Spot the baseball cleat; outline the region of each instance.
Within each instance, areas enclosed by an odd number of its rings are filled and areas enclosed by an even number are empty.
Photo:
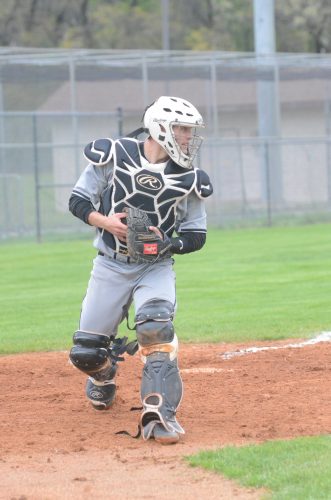
[[[114,380],[105,381],[101,382],[97,381],[91,377],[88,377],[86,385],[86,394],[87,398],[91,403],[94,409],[99,410],[105,410],[109,409],[112,405],[114,401],[116,392],[116,386]]]
[[[166,430],[162,424],[156,424],[153,430],[153,434],[155,441],[159,443],[164,445],[173,444],[177,443],[179,440],[179,435],[178,433],[174,431],[170,431]]]

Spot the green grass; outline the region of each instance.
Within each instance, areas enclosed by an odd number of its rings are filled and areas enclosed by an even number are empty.
[[[70,344],[72,335],[78,324],[80,309],[80,303],[83,298],[94,252],[87,241],[76,241],[63,243],[57,242],[38,245],[33,243],[0,246],[1,263],[0,268],[0,280],[2,293],[0,299],[1,315],[0,326],[1,330],[0,353],[62,349]]]
[[[195,342],[209,341],[216,342],[244,341],[262,339],[277,339],[291,337],[308,337],[319,331],[331,329],[331,322],[329,309],[331,292],[331,245],[330,224],[319,225],[233,230],[209,230],[206,247],[201,251],[190,255],[176,257],[175,268],[177,275],[178,309],[175,323],[177,332],[181,340]],[[40,244],[30,243],[4,244],[0,246],[0,353],[63,349],[67,349],[71,344],[72,335],[78,325],[81,304],[86,288],[95,251],[92,245],[92,239],[69,241],[49,242]],[[126,333],[126,327],[122,324],[121,331]]]
[[[331,436],[313,437],[300,438],[289,441],[271,441],[258,445],[252,445],[241,447],[230,446],[216,451],[205,451],[191,457],[187,457],[188,462],[193,466],[200,466],[206,469],[215,471],[235,480],[245,487],[264,488],[268,491],[264,497],[276,500],[329,500],[331,496]]]
[[[227,341],[261,339],[278,339],[290,337],[308,336],[312,333],[330,328],[329,300],[331,289],[331,237],[329,224],[280,228],[235,230],[211,232],[208,237],[206,249],[189,256],[181,256],[177,261],[179,311],[178,309],[177,326],[183,340],[192,340],[198,338],[215,341]],[[193,328],[190,318],[191,313],[194,317]],[[189,328],[185,328],[188,320]]]

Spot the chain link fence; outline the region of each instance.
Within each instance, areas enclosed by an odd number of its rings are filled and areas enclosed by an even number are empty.
[[[331,55],[278,55],[273,58],[257,58],[251,54],[173,52],[28,50],[8,48],[0,51],[0,238],[33,238],[39,241],[47,237],[73,235],[91,230],[68,213],[68,200],[72,187],[86,164],[82,154],[85,144],[98,137],[118,137],[140,126],[143,109],[159,95],[178,95],[193,102],[206,119],[205,140],[197,164],[209,173],[215,189],[215,195],[206,202],[211,226],[271,224],[286,223],[299,219],[306,222],[330,220],[331,209]]]

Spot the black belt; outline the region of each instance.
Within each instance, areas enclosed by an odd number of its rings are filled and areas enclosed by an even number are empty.
[[[129,263],[131,262],[131,258],[128,256],[123,255],[117,252],[113,252],[113,254],[111,255],[107,255],[100,251],[98,251],[98,255],[107,257],[111,259],[120,261],[121,262]]]

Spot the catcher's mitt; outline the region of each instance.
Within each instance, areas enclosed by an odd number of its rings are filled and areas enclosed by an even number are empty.
[[[160,238],[148,227],[153,226],[147,214],[142,209],[128,207],[123,210],[127,213],[127,217],[126,217],[128,229],[127,234],[127,246],[129,255],[138,262],[151,263],[162,258],[171,256],[170,249],[172,245],[170,239],[165,234],[163,239]]]

